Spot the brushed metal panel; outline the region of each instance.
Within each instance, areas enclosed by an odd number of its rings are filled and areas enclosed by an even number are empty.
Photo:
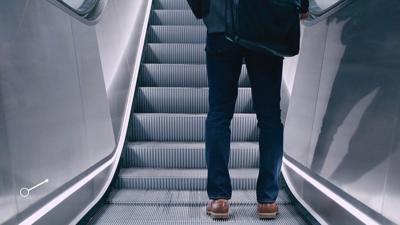
[[[30,1],[26,6],[23,20],[19,23],[9,20],[10,26],[13,30],[8,30],[13,36],[8,48],[1,60],[4,67],[3,79],[11,88],[5,91],[1,97],[12,100],[4,109],[9,149],[11,154],[12,170],[16,183],[17,189],[33,186],[48,178],[50,182],[33,191],[28,198],[17,198],[19,212],[21,212],[63,184],[68,176],[65,172],[70,171],[72,175],[78,173],[78,162],[72,163],[74,155],[71,151],[80,149],[82,145],[83,129],[82,125],[84,120],[81,110],[79,83],[76,71],[76,62],[69,18],[60,11],[49,8],[49,3],[42,1]]]
[[[10,98],[5,98],[6,93],[15,92],[15,88],[5,77],[7,70],[5,63],[12,46],[13,39],[17,30],[14,26],[22,22],[24,11],[24,9],[28,1],[21,0],[17,1],[10,1],[2,2],[2,7],[0,7],[0,34],[0,224],[16,224],[16,215],[18,211],[16,197],[17,199],[18,192],[15,183],[9,143],[5,108],[15,107],[14,106],[18,100],[14,95]]]
[[[12,175],[10,156],[9,148],[8,147],[7,134],[4,117],[4,102],[2,98],[0,98],[0,224],[14,224],[15,216],[17,212],[17,208],[15,196],[16,192],[14,178]],[[3,92],[1,86],[6,86],[2,83],[1,74],[0,72],[0,95],[1,97]]]
[[[284,148],[286,153],[300,162],[305,163],[307,162],[309,147],[310,137],[312,130],[312,121],[314,120],[315,102],[317,98],[322,62],[325,46],[326,33],[328,28],[326,24],[320,23],[310,27],[304,27],[304,31],[302,36],[301,51],[299,57],[292,93],[290,99],[288,111],[285,124],[285,137]]]
[[[147,5],[146,1],[114,1],[119,10],[124,9],[123,15],[111,8],[107,8],[114,20],[104,32],[103,36],[111,36],[110,29],[117,24],[122,24],[111,43],[110,53],[99,46],[97,26],[89,26],[45,0],[32,1],[24,0],[8,0],[3,2],[0,10],[0,72],[1,146],[0,156],[1,174],[0,192],[1,204],[6,203],[0,210],[0,224],[7,220],[12,223],[19,222],[34,212],[67,185],[72,184],[68,182],[108,155],[113,152],[118,131],[114,136],[110,111],[110,105],[117,105],[118,109],[112,110],[114,117],[122,117],[131,78],[135,52],[133,46],[137,45],[140,33],[135,32],[141,25],[142,6]],[[106,181],[112,174],[107,173],[107,177],[103,174],[95,179],[98,186],[92,189],[84,187],[68,200],[54,210],[53,218],[58,218],[58,222],[72,220],[62,213],[81,199],[83,209],[94,199],[103,188]],[[122,75],[125,79],[111,77],[127,87],[119,89],[118,84],[112,92],[113,98],[108,99],[104,76],[103,65],[106,61],[113,65],[123,65]],[[19,196],[20,188],[33,186],[47,178],[49,182],[33,190],[26,199]],[[114,46],[119,43],[125,43],[115,54],[111,54]],[[67,215],[78,214],[80,209],[76,208]]]
[[[140,9],[148,2],[144,1],[136,1],[122,0],[120,1],[110,1],[102,16],[102,20],[96,25],[96,31],[102,67],[113,125],[114,133],[117,140],[120,134],[121,122],[123,116],[122,113],[126,105],[127,95],[131,82],[135,59],[138,48],[138,42],[140,35],[137,28],[142,21],[138,21],[138,18],[144,18],[145,11]]]
[[[315,24],[310,26],[309,30],[318,29],[318,25],[323,24],[328,27],[319,83],[303,82],[307,75],[301,71],[301,67],[314,67],[314,63],[301,61],[301,53],[288,115],[285,137],[285,151],[291,156],[340,190],[345,192],[365,206],[392,220],[396,223],[400,223],[394,207],[398,199],[399,183],[395,177],[399,168],[396,163],[399,137],[398,127],[400,100],[399,90],[400,82],[400,45],[399,4],[394,0],[379,2],[372,0],[356,1]],[[302,199],[309,202],[315,208],[325,207],[320,199],[315,201],[315,192],[310,188],[303,186]],[[304,35],[303,44],[310,42],[310,38]],[[330,210],[335,210],[336,206],[332,205]],[[335,216],[327,219],[334,221]]]
[[[102,73],[101,61],[98,46],[96,41],[96,34],[95,27],[83,24],[71,18],[71,22],[76,58],[77,70],[79,77],[80,92],[82,104],[82,109],[84,117],[85,134],[84,139],[84,147],[88,150],[83,152],[86,155],[81,155],[81,157],[90,159],[90,162],[86,163],[86,168],[88,168],[112,153],[116,145],[115,136],[113,132],[109,106]]]
[[[1,222],[5,221],[4,217],[13,218],[18,213],[18,220],[22,220],[49,200],[48,196],[112,152],[115,146],[110,114],[94,27],[87,26],[73,19],[47,1],[10,1],[2,2],[1,12],[0,63],[0,97],[2,118],[1,137],[7,144],[1,145],[2,159],[1,165],[6,167],[6,170],[1,169],[1,177],[6,181],[0,184],[2,203],[6,202],[8,207],[1,207]],[[19,197],[19,190],[23,187],[31,187],[48,178],[49,182],[31,191],[27,198]]]

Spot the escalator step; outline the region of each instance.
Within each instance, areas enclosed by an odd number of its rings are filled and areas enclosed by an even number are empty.
[[[154,25],[149,27],[147,38],[147,43],[205,43],[206,39],[206,28],[203,26],[162,26]]]
[[[150,25],[191,25],[200,26],[205,24],[200,20],[196,19],[191,10],[153,10],[150,15],[149,22]]]
[[[198,64],[143,64],[141,67],[140,74],[138,78],[139,86],[146,87],[207,87],[208,85],[207,81],[206,66]],[[239,80],[239,87],[250,87],[250,83],[249,79],[247,75],[247,71],[246,66],[243,65],[242,69],[242,73]]]
[[[161,44],[151,43],[145,45],[144,52],[144,62],[147,63],[175,64],[206,64],[205,45],[203,44]]]
[[[131,119],[131,128],[130,137],[132,141],[168,141],[199,142],[204,141],[205,136],[204,133],[206,114],[172,114],[134,113]],[[231,123],[231,141],[258,141],[258,131],[256,117],[254,114],[235,114]]]
[[[146,113],[207,113],[209,108],[208,101],[208,88],[183,88],[147,87],[138,87],[135,99],[135,112]],[[235,112],[240,113],[253,113],[253,108],[250,88],[240,88],[238,91],[238,96],[236,102]]]
[[[206,190],[207,170],[203,169],[173,169],[131,168],[125,168],[121,170],[117,180],[116,188],[133,189],[156,190]],[[258,173],[258,169],[247,169],[231,169],[230,173],[232,188],[234,190],[255,190]]]
[[[203,206],[207,203],[208,199],[207,193],[204,191],[191,191],[157,190],[145,190],[123,189],[113,189],[106,203],[115,204],[121,204],[144,205],[163,205],[168,204],[172,206]],[[257,202],[256,198],[256,194],[254,190],[236,190],[232,192],[232,197],[230,200],[230,206],[241,205],[253,205]],[[276,201],[279,205],[286,204],[291,204],[289,197],[285,191],[281,190]]]
[[[190,9],[188,5],[186,0],[154,0],[153,3],[153,9]]]
[[[132,167],[141,168],[145,167],[154,168],[206,168],[205,153],[205,146],[204,142],[193,143],[173,142],[130,142],[128,145],[123,158],[123,167]],[[229,165],[230,168],[257,168],[259,162],[258,158],[259,152],[257,142],[233,142],[231,145],[231,151]]]

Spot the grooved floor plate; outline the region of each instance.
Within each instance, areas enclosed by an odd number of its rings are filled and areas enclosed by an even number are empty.
[[[113,204],[109,205],[104,205],[92,220],[91,224],[133,224],[144,225],[149,224],[160,225],[169,224],[173,225],[186,224],[194,224],[198,225],[203,224],[245,225],[250,224],[298,225],[307,224],[299,215],[293,206],[289,205],[280,205],[280,213],[276,220],[262,220],[258,219],[255,205],[246,205],[232,206],[230,212],[231,217],[230,220],[224,221],[215,221],[205,214],[205,206],[172,206],[168,205],[152,206],[137,206],[133,207],[129,205],[117,204]]]
[[[131,135],[133,136],[131,141],[172,141],[195,142],[204,141],[205,135],[205,126],[206,114],[170,114],[152,113],[148,114],[144,113],[134,113],[131,119],[132,127]],[[258,131],[256,117],[254,114],[235,114],[231,123],[231,141],[258,141]]]
[[[208,85],[206,70],[206,66],[201,64],[142,64],[138,81],[139,86],[146,87],[207,87]],[[250,83],[249,79],[247,75],[247,70],[245,65],[243,65],[241,75],[239,79],[239,87],[250,87]]]
[[[186,88],[182,87],[178,88],[154,87],[138,87],[135,102],[135,112],[146,113],[207,113],[209,108],[208,101],[208,88]],[[253,108],[251,90],[250,88],[238,88],[238,96],[236,102],[235,113],[253,113]]]
[[[200,143],[168,142],[134,142],[129,143],[123,157],[123,167],[137,167],[141,168],[145,167],[152,168],[206,168],[205,153],[205,146],[204,142]],[[230,168],[257,168],[259,163],[258,155],[259,157],[258,142],[233,142],[231,145],[231,151],[229,165]]]

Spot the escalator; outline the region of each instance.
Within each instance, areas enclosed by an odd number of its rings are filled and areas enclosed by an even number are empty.
[[[310,18],[301,22],[301,47],[299,56],[284,59],[282,90],[282,116],[285,120],[284,149],[281,184],[278,202],[281,213],[276,220],[262,221],[257,218],[255,188],[258,164],[258,152],[256,118],[253,112],[249,82],[245,65],[239,82],[239,94],[233,119],[230,170],[234,189],[231,204],[231,216],[229,221],[215,221],[205,215],[206,195],[206,167],[204,152],[204,129],[208,103],[204,45],[206,30],[201,20],[196,20],[184,0],[36,0],[3,0],[0,9],[0,144],[0,224],[8,225],[21,224],[193,224],[300,224],[387,225],[400,224],[400,215],[397,206],[400,199],[400,87],[400,28],[399,0],[376,1],[372,0],[310,0]]]
[[[196,20],[189,9],[185,0],[157,0],[153,3],[134,101],[126,145],[121,160],[122,167],[105,202],[91,218],[88,224],[209,224],[218,223],[206,215],[205,208],[208,199],[205,191],[206,183],[206,167],[204,149],[204,130],[206,115],[208,108],[208,96],[204,46],[206,30],[201,20]],[[231,155],[229,164],[233,190],[233,196],[231,200],[231,219],[224,224],[318,224],[291,195],[282,177],[281,188],[277,201],[280,213],[276,220],[268,221],[259,220],[257,216],[255,190],[258,171],[258,150],[256,117],[252,108],[250,85],[244,65],[239,83],[239,92],[234,117],[231,124],[232,134]]]

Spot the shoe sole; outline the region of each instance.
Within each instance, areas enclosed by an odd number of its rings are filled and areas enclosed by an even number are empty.
[[[278,213],[276,212],[274,213],[258,213],[260,219],[275,219],[277,217]]]
[[[229,217],[229,213],[215,213],[208,211],[205,213],[210,216],[213,219],[228,219]]]
[[[210,216],[214,219],[228,219],[229,217],[229,213],[213,213],[209,211],[207,211],[206,214]],[[278,213],[258,213],[260,219],[275,219],[277,217]]]

